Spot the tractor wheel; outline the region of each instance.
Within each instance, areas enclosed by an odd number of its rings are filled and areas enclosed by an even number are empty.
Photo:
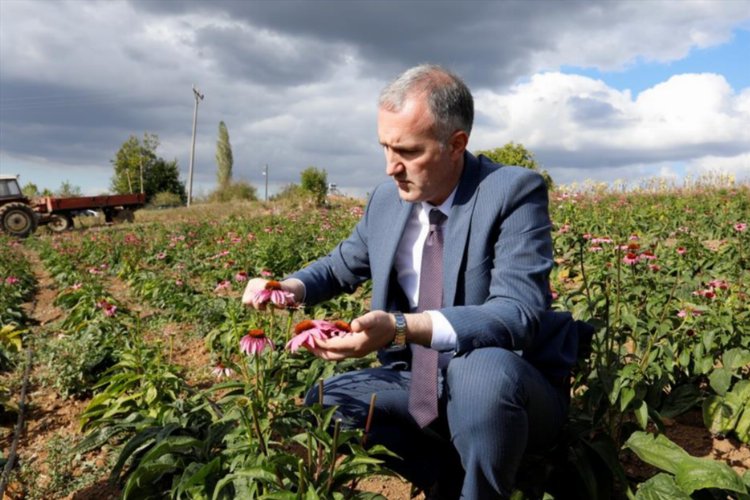
[[[8,234],[17,237],[24,238],[35,232],[37,225],[36,213],[27,205],[22,203],[14,202],[0,207],[0,228]]]
[[[72,217],[68,214],[53,214],[50,219],[47,225],[50,230],[57,233],[61,233],[72,228],[74,223]]]

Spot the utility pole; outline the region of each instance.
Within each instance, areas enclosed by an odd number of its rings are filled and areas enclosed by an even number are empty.
[[[265,202],[268,202],[268,164],[265,164],[265,169],[263,174],[265,178]]]
[[[201,94],[199,90],[193,85],[192,90],[194,94],[195,103],[194,110],[192,133],[192,139],[190,161],[189,169],[187,206],[191,206],[192,196],[193,175],[194,163],[195,141],[196,134],[197,116],[199,100],[203,100],[205,94]]]

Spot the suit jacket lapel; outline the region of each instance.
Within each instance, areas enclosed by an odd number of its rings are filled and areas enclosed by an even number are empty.
[[[464,157],[464,168],[447,223],[447,229],[444,240],[444,254],[443,281],[444,285],[443,298],[443,306],[452,306],[455,301],[459,274],[467,246],[471,220],[477,198],[476,194],[480,177],[479,161],[472,155],[467,152]]]
[[[390,287],[391,272],[394,267],[396,252],[408,219],[414,205],[399,198],[397,208],[391,213],[386,215],[379,221],[383,226],[383,230],[376,233],[383,239],[371,247],[376,254],[371,256],[371,261],[376,261],[381,264],[372,267],[373,299],[373,309],[385,309],[388,304],[388,291]]]

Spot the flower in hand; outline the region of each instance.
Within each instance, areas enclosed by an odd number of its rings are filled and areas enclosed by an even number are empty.
[[[301,347],[307,347],[309,350],[315,347],[315,339],[328,339],[332,337],[344,335],[351,333],[351,328],[349,324],[343,321],[337,321],[331,322],[323,320],[303,320],[295,326],[295,336],[287,343],[286,348],[292,352],[296,352]]]
[[[259,304],[266,304],[270,302],[278,308],[282,308],[296,304],[294,294],[283,290],[280,282],[274,280],[270,280],[266,284],[264,289],[258,291],[255,295],[254,300]]]

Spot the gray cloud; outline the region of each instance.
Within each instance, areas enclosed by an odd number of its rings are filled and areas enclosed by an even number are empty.
[[[11,2],[0,0],[0,170],[11,168],[20,160],[29,170],[34,164],[87,165],[104,177],[112,171],[108,163],[127,136],[153,132],[161,137],[160,155],[176,159],[187,173],[193,107],[192,84],[197,84],[207,96],[200,104],[196,154],[197,180],[209,189],[214,180],[214,153],[218,121],[227,122],[234,149],[237,176],[259,184],[264,163],[271,164],[273,181],[281,185],[297,181],[300,170],[311,164],[327,170],[333,183],[363,192],[385,177],[375,132],[375,100],[380,86],[404,68],[420,62],[436,62],[453,68],[476,90],[500,94],[537,72],[567,65],[612,69],[626,67],[635,60],[666,61],[682,57],[692,48],[718,43],[743,21],[747,25],[750,1],[725,2],[719,10],[710,2],[590,2],[308,1],[212,1],[172,0]],[[713,154],[735,155],[739,147],[731,141],[719,144],[705,143],[646,151],[634,147],[595,146],[570,149],[554,143],[533,149],[545,165],[562,168],[628,165],[634,162],[686,159]],[[573,122],[583,129],[617,129],[624,119],[608,99],[582,93],[566,98]],[[477,109],[477,131],[514,127],[513,119],[490,109]]]

